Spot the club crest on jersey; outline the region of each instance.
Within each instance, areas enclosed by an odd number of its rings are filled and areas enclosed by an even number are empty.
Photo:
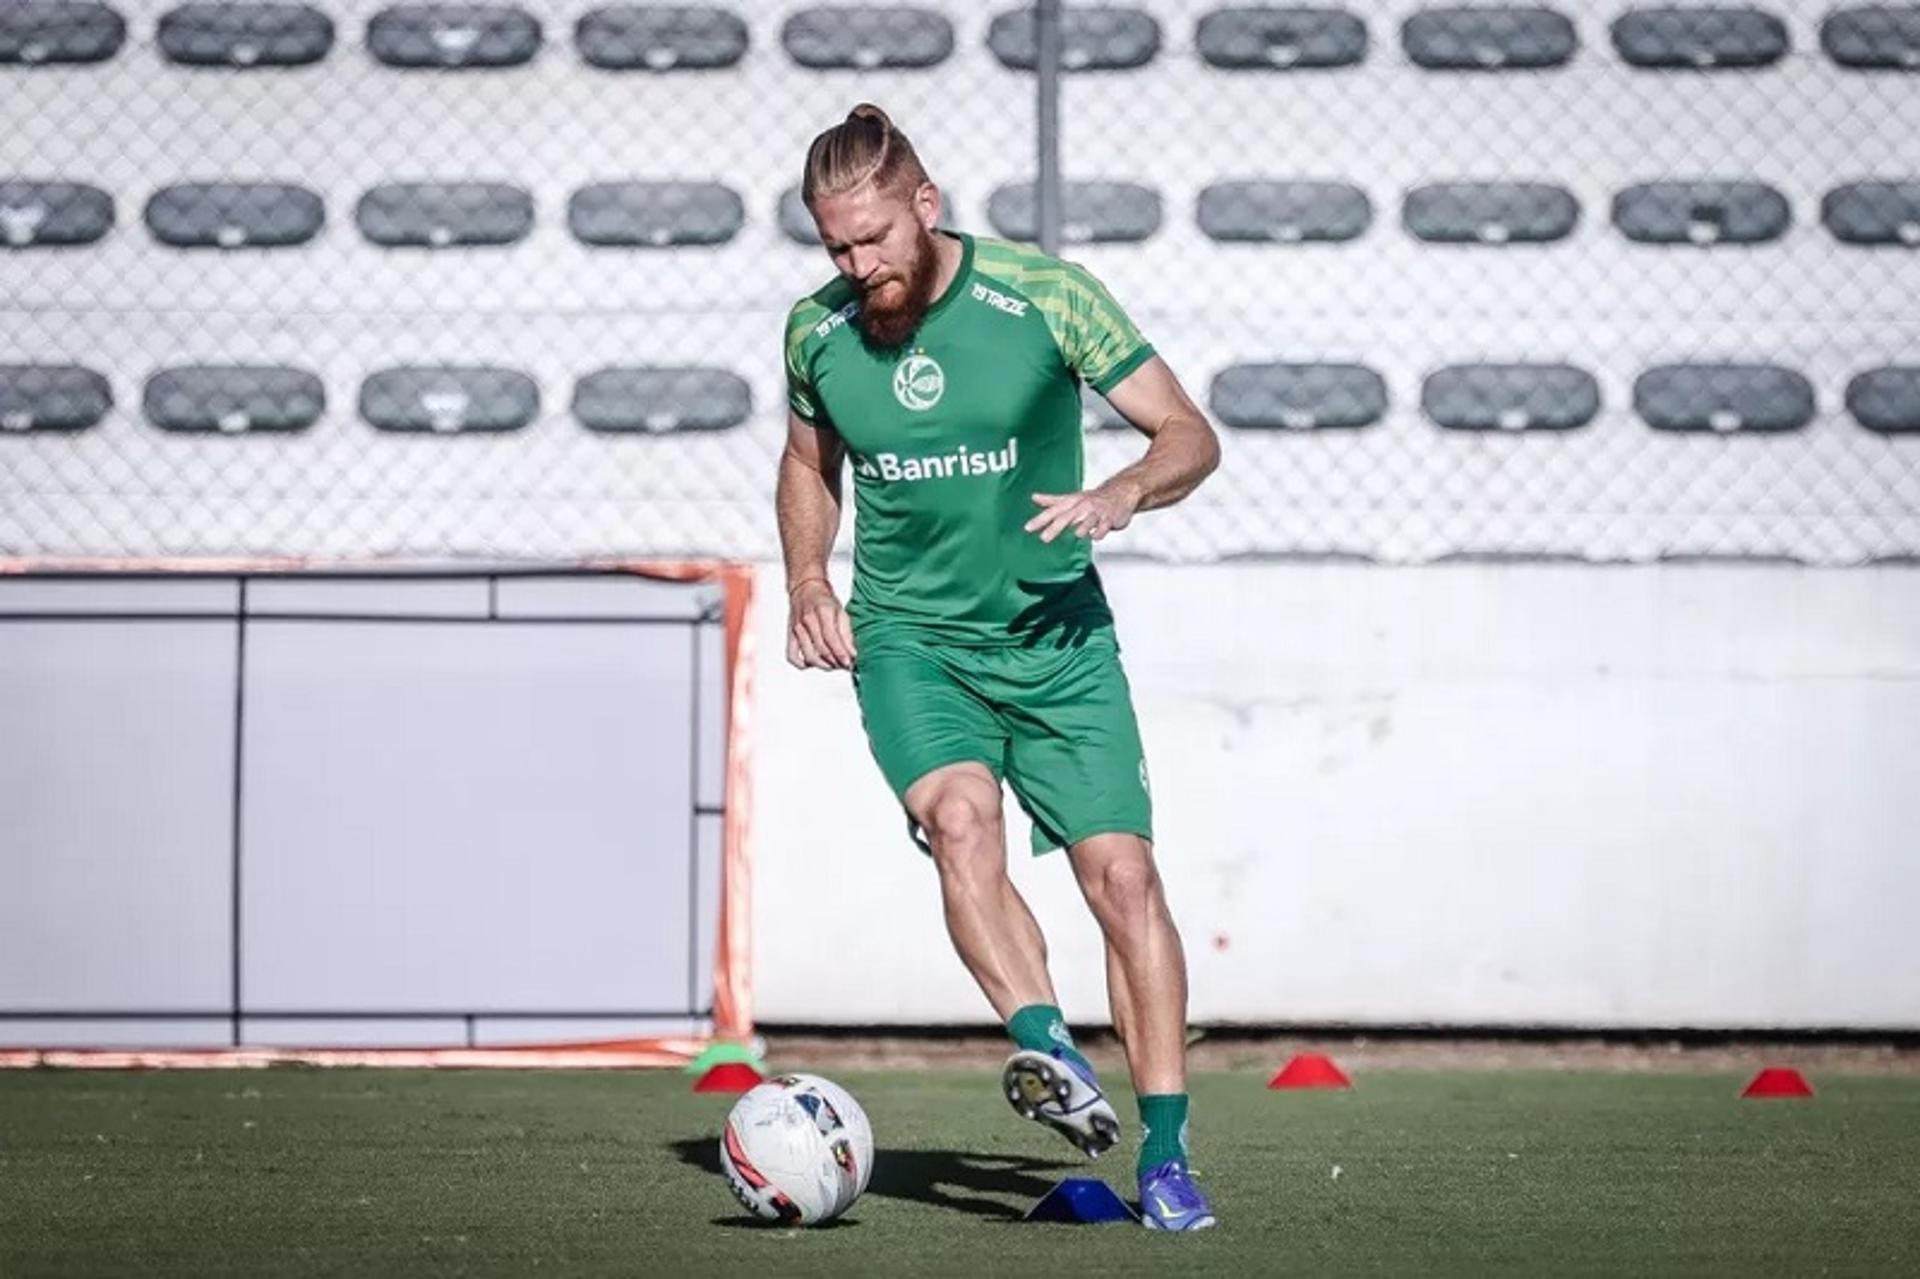
[[[903,357],[894,370],[892,388],[897,400],[907,409],[918,412],[932,409],[943,396],[945,382],[943,369],[933,358],[918,350]]]

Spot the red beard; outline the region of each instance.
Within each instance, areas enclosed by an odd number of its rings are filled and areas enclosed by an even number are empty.
[[[903,345],[917,329],[933,301],[933,288],[938,269],[938,259],[931,234],[922,231],[916,257],[879,289],[863,292],[857,322],[869,343],[882,348],[894,348]]]

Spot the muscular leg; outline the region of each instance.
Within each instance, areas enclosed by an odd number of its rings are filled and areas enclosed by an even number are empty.
[[[1080,887],[1106,938],[1109,991],[1116,1028],[1124,1044],[1135,1090],[1140,1094],[1184,1094],[1187,981],[1184,954],[1147,841],[1131,834],[1102,834],[1075,843],[1069,853]]]
[[[1025,1006],[1058,1003],[1048,972],[1045,939],[1032,913],[1007,876],[1003,810],[999,783],[983,764],[966,762],[937,769],[916,780],[906,793],[904,805],[926,832],[940,877],[946,923],[956,951],[1003,1022]]]
[[[1105,943],[1105,968],[1110,1008],[1115,1034],[1124,1052],[1128,1051],[1133,1038],[1134,1016],[1132,995],[1120,954],[1111,941]]]
[[[1044,936],[1026,903],[1007,876],[1002,799],[999,784],[985,765],[966,763],[941,768],[913,782],[905,797],[906,806],[926,832],[939,873],[947,926],[957,952],[1008,1029],[1017,1049],[1002,1072],[1002,1089],[1018,1113],[1053,1128],[1091,1157],[1112,1147],[1119,1137],[1118,1121],[1066,1028],[1048,971]]]
[[[1216,1222],[1205,1195],[1194,1185],[1188,1167],[1189,1098],[1186,1092],[1185,1051],[1186,975],[1183,951],[1147,841],[1135,835],[1109,834],[1091,837],[1072,846],[1070,853],[1078,882],[1106,937],[1109,983],[1115,1021],[1125,1047],[1140,1110],[1143,1138],[1137,1153],[1141,1208],[1146,1224],[1157,1229],[1182,1231],[1210,1227]]]

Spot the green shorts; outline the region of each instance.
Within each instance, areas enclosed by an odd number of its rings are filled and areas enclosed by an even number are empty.
[[[966,761],[980,762],[1009,785],[1033,824],[1032,850],[1036,855],[1100,833],[1132,833],[1151,840],[1151,804],[1144,753],[1116,639],[1110,627],[1094,630],[1083,645],[1058,648],[978,648],[890,637],[876,647],[862,647],[852,675],[871,750],[891,789],[903,801],[912,783],[936,768]],[[909,828],[924,848],[910,815]]]

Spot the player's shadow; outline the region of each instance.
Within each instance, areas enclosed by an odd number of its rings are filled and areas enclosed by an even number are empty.
[[[978,1216],[1016,1221],[1056,1183],[1060,1174],[1077,1165],[1025,1156],[944,1150],[886,1149],[877,1150],[868,1194],[916,1201]],[[721,1172],[717,1144],[711,1137],[673,1141],[669,1147],[685,1162],[717,1176]]]
[[[1082,577],[1064,582],[1045,582],[1017,579],[1016,584],[1020,592],[1035,599],[1012,618],[1007,626],[1009,633],[1018,637],[1021,647],[1076,648],[1083,647],[1097,626],[1103,624],[1099,614],[1090,611],[1100,598],[1097,574],[1090,568]]]

